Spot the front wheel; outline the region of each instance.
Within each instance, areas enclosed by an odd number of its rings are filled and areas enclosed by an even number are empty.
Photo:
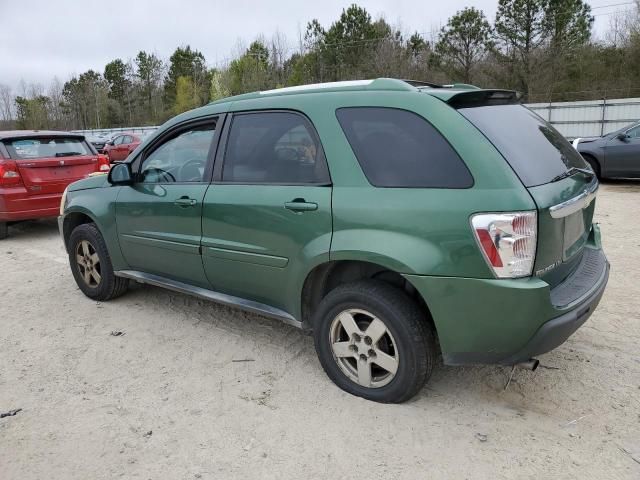
[[[436,356],[436,350],[433,332],[423,313],[412,299],[402,291],[382,282],[370,280],[342,285],[333,290],[322,300],[314,317],[314,343],[321,363],[328,376],[341,388],[351,394],[375,401],[386,403],[399,403],[408,400],[419,391],[431,374]]]
[[[115,298],[125,293],[128,287],[128,279],[115,276],[108,251],[104,240],[99,230],[93,223],[79,225],[71,233],[68,244],[69,250],[69,259],[72,273],[79,288],[86,296],[95,300],[104,301]]]

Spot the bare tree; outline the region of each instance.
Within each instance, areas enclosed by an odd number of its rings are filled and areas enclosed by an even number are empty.
[[[0,84],[0,119],[6,122],[11,122],[14,118],[14,96],[11,87],[5,84]]]

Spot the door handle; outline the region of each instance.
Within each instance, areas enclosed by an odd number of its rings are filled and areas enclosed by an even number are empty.
[[[189,198],[189,197],[184,196],[179,198],[174,201],[174,205],[180,206],[183,207],[195,206],[197,204],[197,200]]]
[[[318,204],[313,202],[306,202],[304,199],[298,198],[284,204],[285,208],[292,211],[302,212],[307,211],[314,211],[318,209]]]

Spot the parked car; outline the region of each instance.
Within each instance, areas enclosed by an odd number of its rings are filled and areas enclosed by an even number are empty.
[[[109,170],[109,164],[107,158],[96,153],[83,136],[64,132],[44,131],[0,131],[0,239],[4,239],[8,234],[8,225],[17,221],[47,217],[56,217],[59,213],[61,194],[69,184],[94,172],[105,172]]]
[[[134,151],[140,144],[142,140],[140,136],[129,133],[125,133],[116,136],[104,146],[104,152],[108,157],[111,163],[116,162],[120,162],[126,159],[132,151]]]
[[[85,137],[98,153],[102,154],[106,153],[104,151],[105,146],[110,140],[108,136],[96,135],[91,135]]]
[[[637,122],[600,137],[579,138],[574,141],[574,146],[589,164],[599,178],[640,178],[640,122]]]
[[[64,198],[59,225],[76,283],[89,298],[104,301],[124,294],[131,279],[271,316],[312,333],[319,359],[328,376],[343,390],[378,402],[402,402],[415,395],[429,377],[439,353],[448,365],[491,363],[536,367],[535,356],[559,347],[593,313],[607,284],[609,265],[601,248],[599,228],[592,221],[598,182],[575,149],[549,124],[518,103],[515,92],[469,88],[437,88],[390,78],[295,87],[249,94],[218,101],[174,118],[152,135],[124,162],[113,167],[108,178],[90,178],[70,185]]]

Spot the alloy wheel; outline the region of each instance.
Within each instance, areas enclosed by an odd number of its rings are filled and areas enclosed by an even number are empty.
[[[333,319],[330,329],[330,343],[334,359],[343,373],[353,381],[362,386],[369,388],[380,388],[390,383],[396,375],[399,363],[399,356],[396,343],[391,333],[383,321],[371,313],[360,309],[349,309],[342,312]]]
[[[96,288],[102,280],[100,259],[96,250],[90,242],[86,240],[81,240],[78,244],[76,250],[76,262],[80,273],[86,285],[92,288]]]

